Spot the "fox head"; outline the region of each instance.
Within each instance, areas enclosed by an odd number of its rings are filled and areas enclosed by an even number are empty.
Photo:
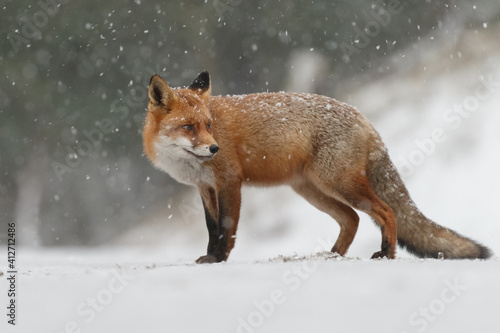
[[[143,134],[143,141],[145,153],[156,166],[162,169],[168,169],[168,165],[173,161],[181,161],[201,164],[212,159],[218,151],[219,147],[212,134],[212,118],[207,106],[210,96],[210,80],[209,75],[206,71],[199,74],[188,88],[171,89],[164,79],[157,74],[151,78],[148,92],[149,98],[148,109]]]

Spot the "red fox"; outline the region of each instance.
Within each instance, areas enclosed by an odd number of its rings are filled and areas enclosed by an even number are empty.
[[[143,132],[144,151],[154,165],[182,183],[197,186],[202,197],[209,237],[207,254],[197,259],[196,263],[212,263],[225,261],[234,247],[241,203],[241,185],[246,184],[265,186],[286,184],[310,203],[336,220],[340,226],[339,236],[331,251],[344,256],[357,233],[359,218],[354,209],[367,213],[380,226],[382,237],[381,250],[374,253],[372,258],[395,258],[397,244],[419,257],[459,259],[486,258],[492,256],[489,249],[453,231],[438,225],[423,215],[415,205],[393,164],[379,134],[362,114],[353,107],[329,97],[311,94],[279,93],[262,93],[234,96],[211,96],[210,75],[206,71],[199,74],[189,87],[172,89],[160,76],[154,75],[150,80],[148,110]]]

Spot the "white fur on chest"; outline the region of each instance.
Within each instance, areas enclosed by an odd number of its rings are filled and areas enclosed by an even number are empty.
[[[156,167],[168,173],[173,178],[179,182],[190,185],[205,184],[213,185],[215,181],[214,173],[211,167],[203,164],[202,161],[192,157],[182,149],[183,148],[165,136],[156,141],[154,145],[155,146],[156,158],[153,163]]]

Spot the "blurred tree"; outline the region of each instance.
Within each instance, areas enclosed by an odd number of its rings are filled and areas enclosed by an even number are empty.
[[[183,189],[166,175],[152,168],[142,153],[141,131],[147,99],[147,86],[150,75],[159,73],[173,86],[186,85],[204,68],[212,74],[214,94],[277,91],[286,87],[294,56],[305,51],[319,56],[310,59],[325,59],[323,83],[311,87],[318,93],[333,95],[337,86],[349,80],[355,82],[358,73],[369,72],[376,77],[391,69],[380,61],[388,55],[394,54],[440,27],[445,17],[461,12],[460,8],[473,5],[467,2],[384,1],[248,1],[165,2],[150,4],[139,0],[123,2],[118,0],[77,2],[49,0],[37,2],[22,0],[3,2],[1,28],[5,38],[0,39],[0,66],[6,78],[0,82],[0,208],[3,221],[18,220],[25,232],[22,240],[31,244],[96,244],[105,242],[145,218],[146,207],[165,204],[168,198]],[[468,24],[474,24],[474,13],[467,17]],[[26,235],[40,235],[39,239]]]

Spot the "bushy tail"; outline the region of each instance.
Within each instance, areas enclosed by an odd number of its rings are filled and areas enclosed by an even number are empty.
[[[416,255],[422,258],[470,259],[478,258],[485,259],[491,257],[491,250],[449,229],[440,226],[424,216],[418,209],[412,200],[396,169],[385,150],[372,155],[368,167],[367,174],[372,187],[377,195],[392,208],[396,216],[397,224],[397,236],[399,245]]]

